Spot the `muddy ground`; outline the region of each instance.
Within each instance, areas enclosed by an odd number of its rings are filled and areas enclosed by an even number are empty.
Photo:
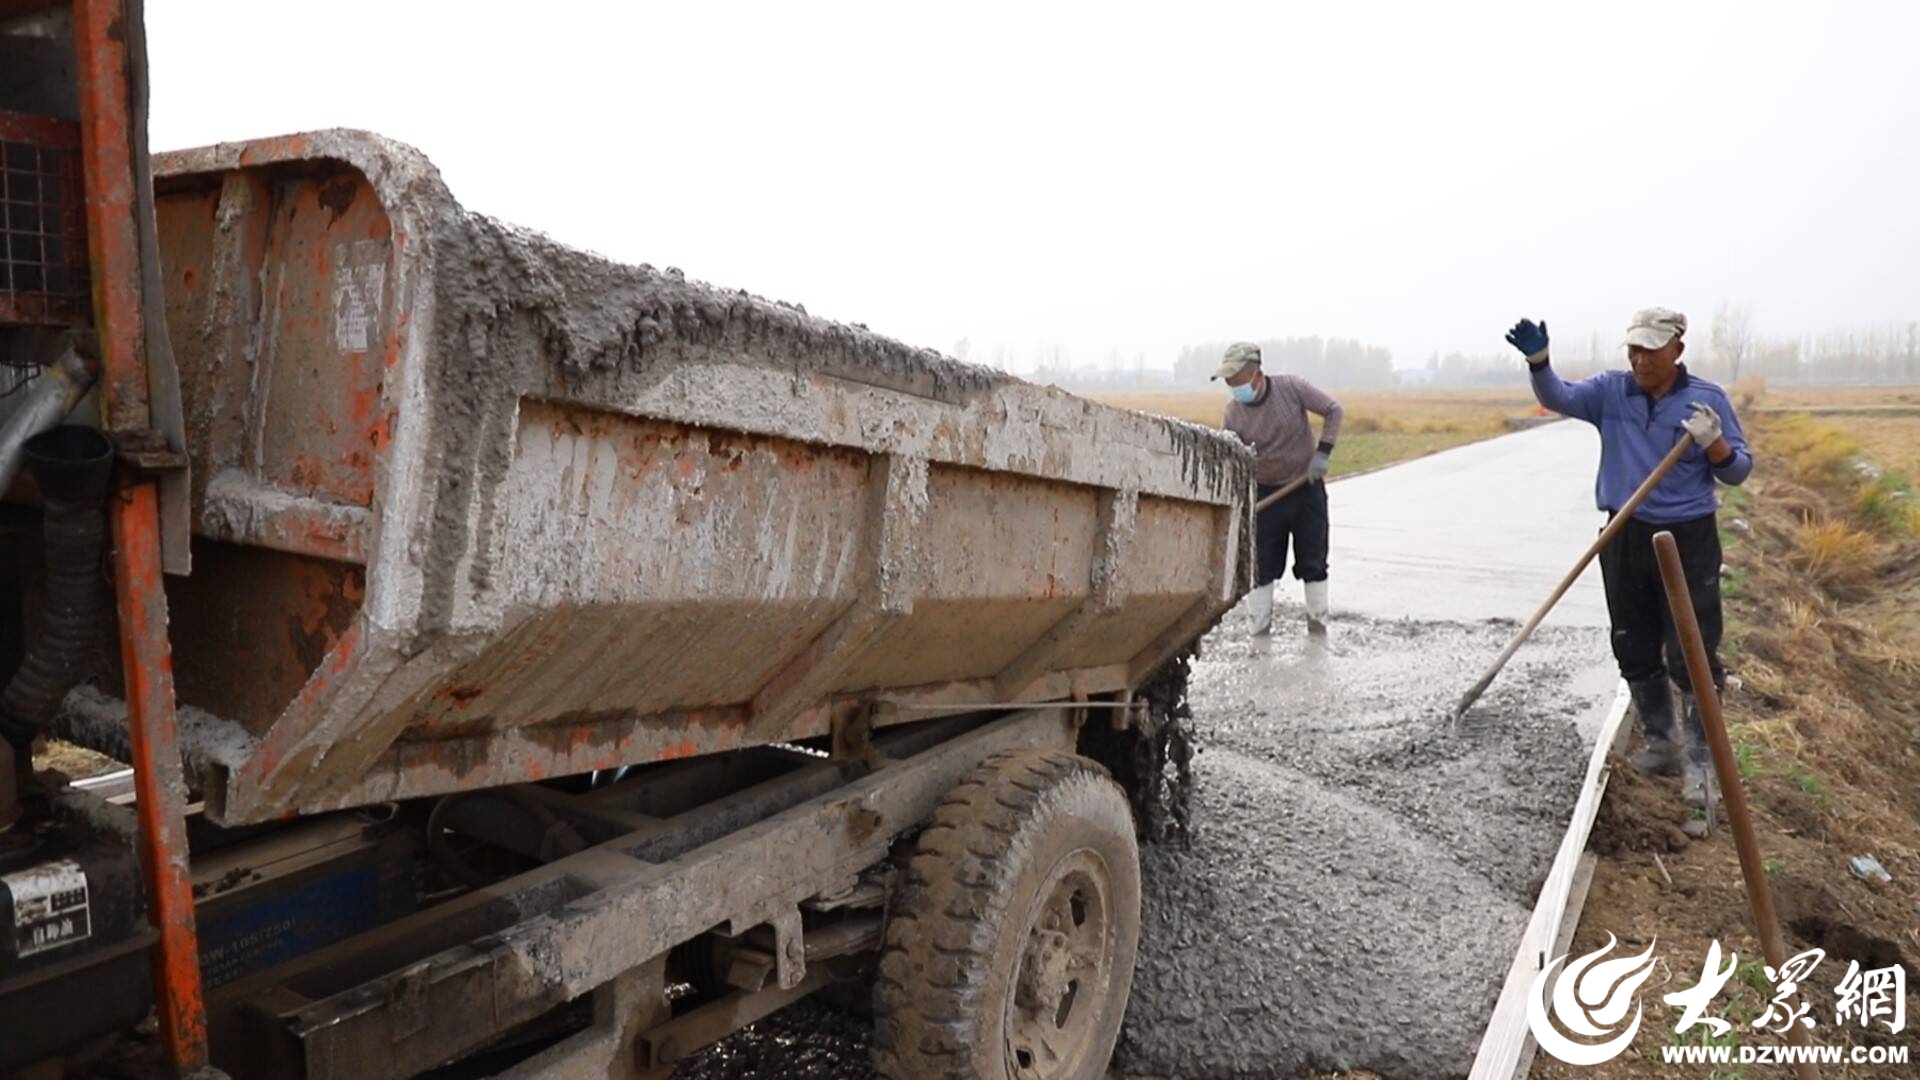
[[[1450,704],[1497,652],[1513,627],[1343,619],[1326,643],[1311,641],[1288,622],[1272,640],[1250,641],[1237,614],[1210,638],[1192,679],[1199,789],[1191,850],[1150,849],[1143,857],[1148,896],[1132,1005],[1115,1064],[1117,1076],[1300,1077],[1314,1070],[1363,1069],[1410,1080],[1464,1074],[1577,793],[1589,742],[1614,688],[1603,631],[1550,628],[1526,646],[1458,733],[1444,719]],[[861,1022],[823,1005],[806,1003],[720,1045],[677,1074],[690,1079],[869,1076]]]

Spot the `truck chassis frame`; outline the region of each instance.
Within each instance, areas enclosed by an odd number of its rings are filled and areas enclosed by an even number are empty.
[[[920,826],[958,782],[990,756],[1014,749],[1073,748],[1087,709],[1040,709],[989,717],[973,714],[889,729],[867,740],[855,714],[839,730],[834,753],[814,758],[794,747],[743,752],[792,755],[798,766],[660,818],[633,807],[668,790],[711,790],[733,754],[672,764],[583,795],[527,787],[560,818],[626,827],[619,836],[217,990],[208,1004],[217,1062],[242,1075],[289,1075],[319,1080],[412,1075],[487,1049],[568,1007],[590,1003],[591,1022],[499,1074],[517,1078],[664,1076],[676,1060],[833,981],[823,961],[880,944],[888,887],[862,875],[886,862],[897,840]],[[719,997],[676,1017],[669,1000],[668,953],[710,933],[735,943]]]

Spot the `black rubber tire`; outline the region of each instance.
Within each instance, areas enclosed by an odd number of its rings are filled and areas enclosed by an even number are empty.
[[[1040,916],[1041,892],[1064,866],[1087,864],[1086,851],[1104,871],[1108,887],[1102,939],[1112,945],[1103,989],[1087,999],[1100,1010],[1086,1021],[1088,1034],[1057,1077],[1094,1080],[1105,1077],[1130,990],[1140,927],[1140,873],[1134,825],[1126,796],[1101,765],[1065,750],[1022,750],[990,757],[951,792],[918,840],[893,907],[875,985],[874,1066],[889,1080],[1001,1080],[1019,1075],[1008,1050],[1007,1019],[1031,924]]]

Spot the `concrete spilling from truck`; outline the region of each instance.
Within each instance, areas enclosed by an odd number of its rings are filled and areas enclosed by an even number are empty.
[[[1249,642],[1233,619],[1209,637],[1192,671],[1191,698],[1198,747],[1191,844],[1143,847],[1143,942],[1113,1074],[1130,1078],[1301,1077],[1311,1070],[1365,1069],[1395,1080],[1465,1076],[1581,784],[1593,730],[1615,691],[1603,630],[1564,628],[1542,630],[1458,733],[1444,717],[1460,678],[1483,667],[1511,634],[1511,625],[1342,619],[1327,644],[1294,637]],[[816,1005],[739,1035],[681,1071],[686,1080],[731,1080],[756,1076],[868,1077],[860,1022]]]

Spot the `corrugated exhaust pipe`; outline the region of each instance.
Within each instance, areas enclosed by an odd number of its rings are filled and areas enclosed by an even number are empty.
[[[22,456],[38,487],[43,505],[44,602],[20,666],[0,696],[0,733],[16,760],[0,771],[0,828],[18,817],[20,777],[27,772],[33,739],[46,728],[65,695],[91,672],[106,628],[107,606],[101,569],[106,540],[104,503],[113,471],[113,444],[95,428],[62,424],[25,441]]]
[[[0,497],[10,488],[24,459],[24,444],[35,436],[51,429],[69,416],[96,379],[98,364],[73,346],[69,346],[21,391],[21,399],[0,422]]]

